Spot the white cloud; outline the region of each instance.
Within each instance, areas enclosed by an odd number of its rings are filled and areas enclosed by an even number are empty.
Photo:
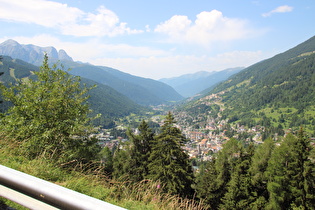
[[[50,1],[38,0],[26,0],[22,1],[18,0],[0,0],[1,5],[0,10],[0,19],[19,22],[32,23],[47,27],[55,27],[59,25],[63,25],[68,23],[72,23],[76,21],[76,19],[84,14],[84,12],[77,8],[67,6],[69,5]]]
[[[176,15],[172,17],[170,17],[172,18],[159,25],[155,28],[155,32],[164,33],[169,35],[174,38],[180,37],[182,33],[184,33],[189,29],[191,22],[188,18],[189,17],[185,16]]]
[[[269,12],[265,13],[262,14],[263,17],[268,17],[274,14],[275,13],[284,13],[291,12],[293,9],[293,7],[286,5],[282,5],[284,6],[280,6],[273,10]]]
[[[0,10],[0,19],[9,21],[18,22],[30,23],[60,30],[62,34],[77,36],[114,36],[123,34],[140,33],[143,31],[139,30],[134,30],[127,27],[127,23],[120,22],[118,16],[113,12],[107,9],[103,6],[98,7],[95,13],[87,13],[77,8],[68,6],[67,4],[63,4],[56,2],[44,0],[0,0],[1,5]]]
[[[118,16],[113,12],[107,9],[103,6],[100,6],[97,10],[97,14],[87,13],[82,20],[69,25],[61,25],[61,29],[64,35],[83,36],[106,36],[104,35],[110,36],[114,36],[123,34],[128,33],[126,34],[142,33],[142,30],[133,30],[127,27],[127,23],[120,22]],[[87,21],[87,24],[83,23]]]
[[[213,10],[209,12],[205,11],[200,13],[196,16],[196,20],[193,22],[189,20],[187,16],[182,16],[176,15],[172,17],[168,20],[160,24],[155,28],[155,32],[165,34],[169,37],[168,42],[184,43],[188,43],[209,44],[218,41],[228,41],[240,39],[248,37],[252,32],[247,26],[247,21],[239,19],[234,18],[230,18],[223,16],[222,12],[217,10]]]

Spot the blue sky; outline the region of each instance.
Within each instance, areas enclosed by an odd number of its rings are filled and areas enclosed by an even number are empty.
[[[157,1],[139,0],[94,0],[90,1],[66,0],[0,0],[0,43],[11,38],[22,44],[35,44],[43,47],[50,46],[65,50],[75,60],[90,63],[96,65],[108,66],[138,76],[156,79],[173,77],[200,71],[218,71],[228,68],[251,65],[257,62],[289,49],[315,35],[315,0],[182,0],[161,0]]]

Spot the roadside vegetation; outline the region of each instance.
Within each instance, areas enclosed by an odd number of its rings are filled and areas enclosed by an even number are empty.
[[[188,199],[184,199],[177,196],[163,193],[157,188],[158,184],[157,182],[145,181],[136,183],[119,180],[109,179],[104,174],[101,167],[91,168],[87,171],[78,165],[74,168],[71,169],[60,165],[57,165],[51,161],[43,158],[37,158],[30,160],[20,155],[17,150],[15,145],[8,145],[6,139],[1,138],[0,145],[0,164],[57,184],[62,186],[113,204],[128,209],[205,209],[205,205],[202,205],[195,201]],[[0,198],[0,203],[4,203],[8,206],[18,209],[28,209],[26,208],[7,200]]]

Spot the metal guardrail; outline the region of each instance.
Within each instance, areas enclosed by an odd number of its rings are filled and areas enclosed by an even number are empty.
[[[114,205],[97,199],[49,182],[13,169],[0,165],[0,196],[26,207],[32,209],[44,210],[49,209],[69,209],[74,210],[79,209],[90,210],[122,210],[123,208]]]

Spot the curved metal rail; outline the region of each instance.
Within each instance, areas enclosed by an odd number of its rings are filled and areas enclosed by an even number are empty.
[[[123,208],[114,205],[97,199],[77,192],[52,183],[27,174],[21,172],[4,166],[0,165],[0,196],[1,196],[21,205],[31,209],[69,209],[73,210],[77,209],[92,210],[105,210],[109,209],[118,210],[122,210]]]

